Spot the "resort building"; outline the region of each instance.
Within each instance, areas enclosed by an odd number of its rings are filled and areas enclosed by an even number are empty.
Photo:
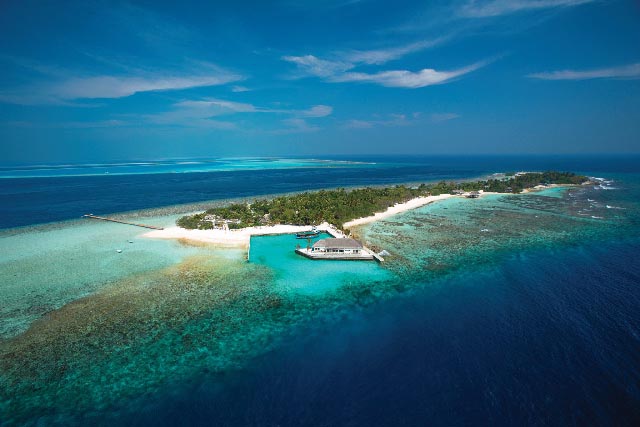
[[[211,222],[212,225],[212,229],[219,229],[227,231],[229,230],[229,224],[240,224],[242,220],[236,219],[225,219],[216,215],[206,215],[203,220],[203,221],[207,222]]]
[[[308,248],[297,248],[295,252],[309,258],[316,259],[333,259],[356,260],[374,260],[374,255],[365,248],[360,241],[350,238],[326,238],[318,241]]]
[[[311,249],[312,252],[325,253],[336,253],[359,254],[363,251],[363,245],[359,241],[349,238],[328,238],[320,240],[313,245]]]

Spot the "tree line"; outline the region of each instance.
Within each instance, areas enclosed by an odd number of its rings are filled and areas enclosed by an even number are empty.
[[[268,200],[256,200],[251,203],[236,203],[223,207],[212,208],[194,215],[184,216],[177,221],[178,226],[189,229],[212,229],[214,220],[218,223],[229,220],[228,225],[230,229],[264,225],[284,224],[303,225],[316,225],[326,221],[340,228],[346,222],[358,218],[372,215],[398,203],[403,203],[420,196],[450,194],[456,191],[485,191],[503,193],[519,193],[523,190],[538,185],[561,184],[581,184],[587,181],[587,177],[568,172],[549,171],[541,173],[530,173],[507,175],[503,178],[483,180],[472,182],[441,182],[410,187],[399,185],[393,187],[323,190],[287,196],[281,196]]]

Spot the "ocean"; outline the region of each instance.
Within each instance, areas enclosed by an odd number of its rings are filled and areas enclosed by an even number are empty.
[[[5,230],[0,232],[0,425],[217,425],[221,426],[378,425],[637,425],[640,421],[640,179],[638,157],[485,157],[356,157],[318,164],[270,159],[256,169],[241,158],[219,170],[200,170],[0,179],[0,213]],[[594,186],[547,190],[533,194],[487,196],[478,200],[448,199],[356,229],[361,240],[392,253],[384,264],[315,261],[294,257],[292,236],[253,237],[249,263],[240,250],[225,250],[142,238],[134,227],[76,219],[83,213],[111,214],[159,225],[170,225],[181,213],[224,200],[324,188],[477,178],[499,171],[566,169],[601,178]]]
[[[91,165],[7,166],[0,169],[0,229],[74,219],[86,213],[102,214],[140,210],[215,200],[222,200],[327,188],[391,184],[413,182],[435,182],[441,180],[470,179],[496,172],[523,170],[553,170],[626,172],[637,171],[639,156],[584,156],[580,157],[502,156],[475,156],[471,157],[451,156],[369,156],[343,158],[321,162],[317,160],[242,159],[203,163],[203,160],[123,163]]]

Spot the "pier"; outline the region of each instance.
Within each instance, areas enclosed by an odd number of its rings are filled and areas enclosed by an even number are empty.
[[[149,229],[160,230],[164,230],[164,228],[150,225],[140,224],[125,221],[112,218],[104,217],[99,216],[91,214],[87,214],[83,215],[84,218],[88,218],[118,223],[140,227]]]
[[[370,249],[366,247],[363,248],[370,253],[374,260],[380,263],[384,262],[384,258]]]
[[[321,224],[318,229],[318,230],[323,231],[330,235],[331,237],[336,238],[342,238],[346,237],[344,233],[336,228],[330,224]]]

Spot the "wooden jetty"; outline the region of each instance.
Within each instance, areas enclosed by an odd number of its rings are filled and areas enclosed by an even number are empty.
[[[374,260],[380,263],[384,262],[384,258],[370,249],[366,247],[363,248],[366,250],[373,256]]]
[[[94,219],[119,223],[129,225],[145,228],[157,230],[164,230],[164,228],[150,225],[140,224],[124,221],[112,218],[104,217],[99,216],[91,214],[86,214],[82,217]]]

